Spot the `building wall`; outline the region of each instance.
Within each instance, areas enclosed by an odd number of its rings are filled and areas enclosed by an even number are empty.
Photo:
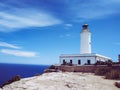
[[[88,61],[89,60],[90,60],[90,64],[95,64],[97,60],[98,61],[103,61],[104,62],[112,59],[101,56],[98,56],[100,55],[96,56],[91,54],[91,56],[60,56],[60,64],[63,64],[64,60],[66,63],[70,63],[72,60],[72,64],[79,65],[89,64]],[[80,60],[80,64],[78,64],[78,60]]]
[[[67,61],[66,62],[66,63],[70,63],[70,60],[72,60],[72,64],[77,64],[78,66],[78,60],[80,60],[81,64],[80,65],[88,64],[88,60],[90,60],[90,63],[93,64],[96,62],[96,58],[94,57],[64,57],[60,58],[60,64],[63,64],[63,60]]]

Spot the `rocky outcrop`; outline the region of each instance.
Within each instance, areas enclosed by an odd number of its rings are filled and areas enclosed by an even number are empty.
[[[107,80],[100,76],[96,76],[90,73],[82,73],[66,72],[53,72],[49,73],[44,73],[43,75],[31,77],[30,78],[26,78],[22,79],[19,81],[14,82],[8,85],[5,85],[2,90],[119,90],[119,88],[115,87],[114,82],[115,84],[115,80]]]
[[[119,88],[120,88],[120,82],[115,82],[115,86]]]
[[[20,77],[22,76],[18,75],[14,77],[13,77],[9,80],[4,83],[3,84],[1,87],[5,87],[4,86],[12,83],[16,81],[18,81],[22,78]]]

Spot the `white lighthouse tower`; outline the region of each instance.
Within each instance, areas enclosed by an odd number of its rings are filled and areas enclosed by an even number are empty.
[[[79,65],[77,66],[82,65],[94,65],[97,61],[101,61],[105,62],[109,60],[113,60],[111,58],[95,53],[91,53],[91,33],[89,29],[88,28],[88,24],[84,24],[82,27],[82,30],[80,34],[80,54],[61,54],[60,57],[60,64],[63,65],[72,65],[70,64],[75,65]]]
[[[91,34],[88,28],[88,24],[85,24],[82,26],[83,28],[80,34],[80,54],[87,54],[91,53]]]

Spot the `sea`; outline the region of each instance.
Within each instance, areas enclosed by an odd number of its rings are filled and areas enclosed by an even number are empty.
[[[11,79],[11,78],[16,76],[19,75],[21,76],[21,78],[31,77],[36,75],[37,74],[42,74],[43,73],[45,69],[49,68],[50,65],[37,65],[23,64],[10,64],[0,63],[0,86],[2,86],[2,84]]]

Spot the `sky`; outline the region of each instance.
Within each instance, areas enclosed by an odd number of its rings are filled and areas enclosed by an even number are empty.
[[[0,63],[7,63],[30,64],[58,64],[59,62],[59,56],[62,54],[79,54],[80,52],[80,32],[82,29],[82,24],[87,23],[92,34],[92,53],[96,53],[107,56],[112,58],[113,61],[118,61],[118,54],[120,54],[120,0],[0,0]]]

